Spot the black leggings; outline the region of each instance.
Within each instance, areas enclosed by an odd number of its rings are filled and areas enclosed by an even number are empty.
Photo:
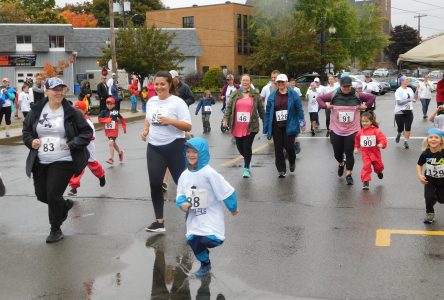
[[[173,179],[176,185],[180,176],[185,169],[184,145],[185,141],[185,138],[180,138],[167,145],[157,146],[148,143],[147,152],[147,162],[150,185],[151,195],[156,219],[163,219],[164,200],[162,186],[164,176],[167,168],[170,170]]]
[[[243,156],[244,160],[244,168],[249,168],[250,166],[251,159],[252,155],[252,146],[256,133],[254,132],[255,133],[250,133],[249,135],[242,137],[235,137],[236,143],[237,148],[240,154]]]
[[[400,133],[404,131],[410,132],[411,131],[411,127],[413,120],[413,112],[409,110],[405,111],[403,112],[405,113],[399,114],[395,114],[395,119],[398,129],[397,127],[397,132]]]
[[[12,107],[10,106],[6,107],[2,107],[0,110],[0,123],[1,125],[3,118],[3,114],[5,117],[6,126],[11,124],[11,121]]]
[[[329,109],[325,109],[326,121],[326,127],[328,131],[329,129],[330,122],[331,110]]]
[[[278,127],[276,123],[277,122],[273,122],[273,137],[275,153],[275,164],[278,172],[286,172],[286,163],[284,153],[284,148],[288,155],[289,165],[295,165],[296,156],[294,146],[296,135],[287,136],[286,131],[286,127]]]
[[[346,136],[342,136],[338,135],[332,131],[331,132],[330,137],[331,143],[333,147],[334,155],[335,159],[341,164],[344,160],[344,154],[345,152],[346,163],[345,161],[346,166],[346,170],[352,171],[354,166],[354,153],[353,155],[354,147],[354,140],[356,133]]]
[[[434,211],[434,205],[437,203],[435,202],[444,203],[444,186],[442,185],[436,185],[429,183],[424,185],[424,193],[426,208],[426,212],[429,213],[433,213]]]

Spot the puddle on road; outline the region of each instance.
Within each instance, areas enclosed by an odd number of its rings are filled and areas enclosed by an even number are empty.
[[[86,279],[83,283],[85,298],[89,300],[100,299],[151,299],[155,300],[172,299],[215,299],[219,300],[230,299],[296,299],[293,297],[289,297],[253,289],[239,279],[228,274],[220,274],[217,265],[213,266],[212,274],[204,278],[197,278],[194,274],[200,264],[195,258],[188,246],[184,243],[179,242],[171,243],[165,234],[157,234],[147,239],[145,243],[139,239],[121,256],[116,258],[127,264],[126,268],[117,273],[94,279]],[[172,246],[176,249],[167,249]]]

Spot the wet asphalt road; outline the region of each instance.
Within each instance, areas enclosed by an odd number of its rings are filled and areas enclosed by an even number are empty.
[[[128,125],[128,135],[121,135],[118,141],[125,151],[125,162],[106,167],[107,149],[103,131],[97,131],[97,156],[106,169],[107,185],[101,189],[96,178],[87,170],[76,198],[77,202],[63,227],[66,239],[54,245],[44,244],[49,230],[46,206],[35,200],[32,180],[27,178],[24,171],[27,149],[22,145],[1,146],[0,167],[7,185],[7,195],[0,200],[0,299],[426,299],[442,299],[444,295],[442,280],[444,264],[444,236],[406,235],[391,235],[391,245],[383,247],[375,245],[377,229],[418,230],[444,230],[444,210],[437,204],[436,210],[437,223],[426,227],[422,222],[424,212],[423,189],[416,177],[415,168],[420,152],[420,139],[410,140],[411,150],[405,150],[394,142],[395,130],[393,126],[393,93],[378,98],[377,113],[382,129],[390,139],[388,148],[382,152],[386,168],[383,181],[374,176],[369,191],[362,191],[359,176],[362,164],[358,154],[354,172],[355,186],[346,186],[344,178],[337,178],[337,167],[329,141],[324,138],[325,130],[314,139],[303,133],[301,140],[302,150],[297,159],[296,170],[284,179],[277,179],[272,146],[264,146],[268,141],[259,133],[253,147],[261,150],[253,156],[252,178],[241,179],[242,163],[228,134],[222,134],[219,130],[221,115],[217,108],[211,119],[213,131],[207,136],[211,147],[211,163],[237,190],[241,214],[235,217],[226,214],[226,242],[210,252],[213,265],[212,277],[202,281],[193,276],[199,265],[185,242],[184,216],[174,205],[174,183],[170,184],[165,210],[167,232],[162,235],[148,234],[142,229],[153,221],[154,215],[150,198],[145,154],[146,144],[139,140],[142,121]],[[421,119],[420,106],[416,103],[413,136],[423,136],[429,124]],[[200,115],[193,118],[194,134],[199,135],[202,129]],[[325,127],[321,110],[321,128]],[[194,114],[195,105],[190,108]]]

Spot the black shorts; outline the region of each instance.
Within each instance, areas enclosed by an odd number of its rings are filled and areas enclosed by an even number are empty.
[[[9,107],[2,107],[0,110],[0,124],[1,124],[3,120],[3,116],[4,114],[5,118],[6,125],[10,125],[11,123],[11,118],[12,110],[11,106],[7,106]]]
[[[317,121],[318,119],[318,112],[309,112],[310,121]]]
[[[116,141],[117,137],[108,137],[108,140],[111,141]]]

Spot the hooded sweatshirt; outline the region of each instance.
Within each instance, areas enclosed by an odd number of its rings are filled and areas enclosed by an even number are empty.
[[[190,209],[187,217],[186,224],[187,230],[186,235],[187,239],[195,235],[200,236],[213,236],[222,241],[225,239],[225,232],[223,202],[229,210],[233,212],[237,210],[237,199],[234,188],[218,173],[209,165],[210,155],[207,141],[203,138],[191,138],[185,145],[185,155],[188,147],[192,148],[198,152],[198,161],[197,166],[194,170],[189,170],[189,165],[186,159],[187,168],[180,177],[178,183],[177,192],[176,205],[182,208],[182,204],[188,201],[193,205]]]

